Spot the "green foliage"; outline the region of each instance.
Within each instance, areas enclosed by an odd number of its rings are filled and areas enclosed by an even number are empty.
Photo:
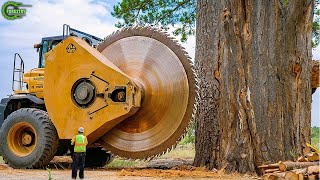
[[[289,4],[289,0],[280,0],[280,2],[283,6],[287,6]]]
[[[188,132],[184,138],[179,142],[179,144],[184,145],[192,143],[196,142],[195,141],[195,136],[193,132],[193,134],[189,134],[190,131],[188,131]]]
[[[312,46],[314,48],[319,45],[320,35],[320,2],[319,0],[315,0],[314,17],[314,19],[312,29],[312,33],[313,37]]]
[[[123,0],[113,7],[114,11],[110,14],[121,20],[115,26],[119,28],[123,27],[127,27],[135,25],[142,25],[140,26],[151,25],[159,27],[167,30],[171,25],[174,29],[173,34],[176,36],[181,35],[181,41],[186,41],[189,35],[195,35],[196,5],[196,0]],[[320,0],[315,0],[314,21],[312,27],[312,33],[313,37],[312,46],[313,48],[319,45],[320,37]],[[288,6],[290,2],[289,0],[278,0],[284,6]]]
[[[311,128],[311,138],[320,138],[320,127],[317,127],[315,126]]]
[[[290,149],[290,153],[289,151],[291,157],[295,160],[297,160],[298,155],[297,154],[295,150],[293,148],[291,151]]]
[[[318,137],[316,138],[312,138],[311,140],[311,144],[316,148],[319,150],[320,150],[320,138]]]
[[[189,127],[185,136],[179,143],[181,145],[187,145],[185,144],[195,143],[195,121],[192,121]]]
[[[136,25],[142,25],[140,26],[151,25],[156,26],[167,30],[171,25],[174,29],[173,34],[177,36],[181,34],[181,41],[186,41],[189,35],[194,35],[195,31],[196,5],[196,0],[123,0],[113,7],[114,11],[112,13],[113,16],[121,20],[116,25],[116,27],[126,27]]]
[[[50,168],[46,168],[46,169],[48,172],[48,180],[52,180],[53,178],[52,179],[51,169]]]
[[[320,140],[319,142],[320,138],[320,127],[317,127],[315,126],[311,128],[311,144],[317,148],[318,149],[320,149]]]

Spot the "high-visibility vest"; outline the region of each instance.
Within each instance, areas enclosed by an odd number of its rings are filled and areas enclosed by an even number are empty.
[[[74,145],[74,152],[86,152],[86,146],[88,143],[86,136],[82,135],[83,134],[79,134],[75,136],[74,136],[71,141],[71,145]]]

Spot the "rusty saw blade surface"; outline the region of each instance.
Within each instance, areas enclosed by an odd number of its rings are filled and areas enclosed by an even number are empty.
[[[97,49],[105,56],[125,73],[131,77],[137,84],[143,88],[143,93],[142,104],[137,113],[123,121],[103,136],[100,140],[105,149],[109,150],[113,153],[120,156],[133,159],[146,159],[163,153],[175,146],[178,141],[182,138],[195,111],[196,96],[197,92],[196,79],[192,63],[183,48],[176,41],[169,37],[165,32],[161,32],[155,29],[143,27],[133,27],[120,30],[105,38],[105,41],[98,45]]]

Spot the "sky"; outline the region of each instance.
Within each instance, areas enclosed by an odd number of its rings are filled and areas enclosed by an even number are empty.
[[[74,28],[102,38],[110,34],[118,29],[114,25],[118,20],[111,16],[112,7],[120,0],[54,0],[37,0],[21,0],[19,1],[33,6],[27,9],[27,15],[21,19],[17,20],[9,21],[5,19],[0,15],[0,80],[0,98],[4,97],[12,93],[11,87],[12,81],[13,57],[15,53],[19,53],[22,57],[25,63],[25,69],[28,70],[38,66],[38,54],[33,47],[34,44],[41,42],[41,38],[51,36],[62,35],[62,28],[63,24],[67,24]],[[312,126],[320,126],[320,89],[319,87],[312,97]],[[190,57],[194,58],[195,52],[195,37],[190,37],[187,42],[182,44],[186,49]],[[314,59],[320,59],[320,47],[318,47],[313,50]],[[0,4],[2,6],[3,0]]]

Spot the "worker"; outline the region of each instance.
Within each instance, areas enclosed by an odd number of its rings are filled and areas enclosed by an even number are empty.
[[[71,141],[71,145],[74,145],[73,161],[72,168],[72,179],[76,179],[77,177],[78,165],[79,167],[79,175],[80,179],[84,179],[84,169],[85,163],[86,147],[88,143],[86,136],[84,136],[84,129],[83,127],[79,127],[78,130],[78,134],[73,137]]]

